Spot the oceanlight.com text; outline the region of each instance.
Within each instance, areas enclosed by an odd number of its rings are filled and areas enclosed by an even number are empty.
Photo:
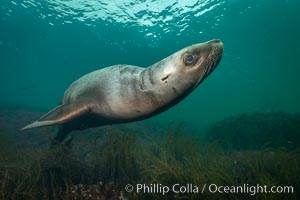
[[[259,184],[253,185],[245,184],[233,186],[223,186],[215,184],[209,184],[197,185],[189,183],[184,185],[180,184],[175,184],[170,186],[161,184],[138,184],[134,185],[128,184],[124,187],[127,192],[132,192],[148,194],[160,194],[164,195],[170,193],[177,193],[188,194],[188,193],[192,194],[208,192],[210,193],[239,194],[244,194],[255,195],[261,193],[270,193],[274,194],[278,193],[293,193],[294,191],[293,186],[284,186],[280,185],[274,186],[261,185]]]

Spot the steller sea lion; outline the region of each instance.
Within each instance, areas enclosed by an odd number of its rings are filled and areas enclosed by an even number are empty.
[[[195,89],[216,67],[221,60],[223,49],[223,43],[219,40],[212,40],[207,42],[193,45],[180,50],[147,68],[128,65],[116,65],[104,68],[90,73],[82,77],[70,85],[65,92],[60,105],[49,112],[36,121],[24,127],[22,130],[30,129],[38,127],[54,125],[60,125],[55,140],[61,143],[70,131],[75,130],[81,130],[92,127],[137,121],[148,118],[162,112],[178,103]]]

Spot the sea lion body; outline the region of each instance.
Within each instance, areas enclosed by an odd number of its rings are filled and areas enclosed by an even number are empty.
[[[38,120],[26,126],[22,130],[39,127],[59,124],[60,128],[56,138],[60,143],[71,130],[78,130],[105,125],[129,122],[141,120],[150,117],[163,111],[171,107],[180,101],[198,86],[215,68],[221,59],[223,48],[223,43],[219,40],[213,40],[207,42],[194,45],[185,48],[171,55],[147,68],[129,65],[116,65],[104,68],[90,73],[82,77],[76,81],[66,90],[62,99],[61,105],[51,111]]]

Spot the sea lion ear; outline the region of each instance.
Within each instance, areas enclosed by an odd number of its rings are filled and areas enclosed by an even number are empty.
[[[79,102],[73,102],[73,103],[62,105],[55,108],[43,116],[38,120],[28,125],[21,129],[21,130],[25,130],[40,127],[53,125],[62,124],[71,120],[79,116],[90,113],[92,108],[90,104]]]

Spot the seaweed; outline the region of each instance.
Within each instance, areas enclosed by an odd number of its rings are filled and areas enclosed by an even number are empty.
[[[300,177],[300,149],[298,137],[299,115],[294,114],[280,113],[247,114],[226,119],[213,125],[211,130],[206,134],[206,138],[199,137],[200,133],[189,131],[186,127],[188,123],[183,123],[165,128],[155,128],[138,124],[105,127],[74,133],[74,139],[64,144],[50,147],[43,142],[52,135],[51,129],[38,129],[43,136],[34,136],[40,132],[34,131],[26,135],[20,135],[13,129],[16,115],[9,113],[0,115],[2,121],[5,117],[6,123],[0,121],[0,153],[0,199],[92,199],[214,199],[299,199]],[[205,185],[209,186],[211,184],[226,186],[237,186],[246,184],[250,186],[258,184],[270,186],[275,185],[284,185],[293,186],[295,192],[287,194],[258,193],[254,195],[247,193],[213,193],[206,190],[202,193],[201,188]],[[125,185],[130,184],[134,185],[143,183],[147,185],[156,184],[170,186],[177,184],[184,187],[195,186],[200,187],[198,193],[191,192],[181,193],[170,192],[164,195],[157,193],[146,194],[135,190],[129,193],[124,190]],[[270,137],[271,133],[279,134],[276,139]],[[22,118],[22,111],[18,111],[17,117]],[[260,134],[261,138],[249,139]],[[31,141],[25,141],[26,136]],[[239,130],[232,134],[232,130]],[[26,115],[31,115],[27,110]]]
[[[256,150],[270,148],[282,148],[290,150],[296,149],[300,142],[300,114],[291,114],[284,112],[269,112],[267,113],[262,113],[242,114],[237,116],[233,116],[220,121],[212,125],[206,135],[206,139],[210,142],[218,142],[220,146],[226,149],[244,150],[251,149]]]

